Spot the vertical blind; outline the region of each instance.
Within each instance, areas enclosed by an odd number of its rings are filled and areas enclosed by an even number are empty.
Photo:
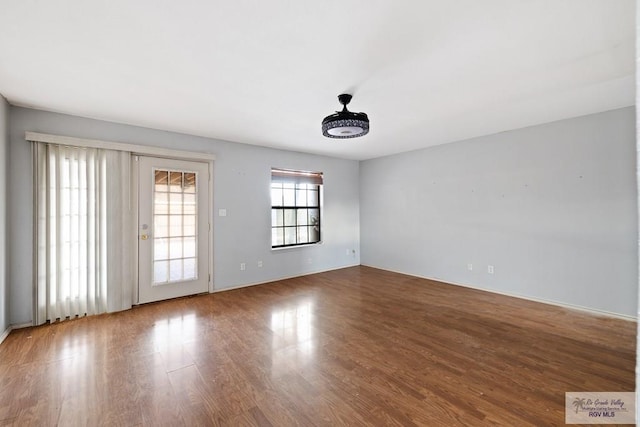
[[[103,149],[71,147],[34,142],[35,199],[37,252],[36,257],[36,323],[119,310],[131,307],[131,299],[127,292],[132,286],[132,252],[129,239],[132,223],[129,207],[130,169],[130,153]]]

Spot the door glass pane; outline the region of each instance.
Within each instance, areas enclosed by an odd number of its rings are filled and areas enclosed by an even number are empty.
[[[184,238],[183,239],[183,257],[187,258],[188,257],[195,257],[196,255],[196,241],[195,237],[186,237]]]
[[[155,196],[155,214],[169,214],[169,202],[168,193],[156,191]],[[165,184],[164,189],[169,189]]]
[[[154,283],[161,283],[168,282],[168,261],[155,261],[154,264]]]
[[[196,174],[192,172],[185,172],[184,175],[184,193],[195,193],[196,191],[195,187],[196,179]]]
[[[185,280],[188,279],[196,279],[196,258],[187,258],[183,260],[183,275]]]
[[[172,171],[173,172],[169,172],[169,184],[170,192],[182,193],[183,192],[182,183],[183,172],[178,172]]]
[[[183,235],[183,229],[182,225],[183,223],[183,219],[182,215],[173,215],[169,216],[169,218],[170,222],[169,227],[169,232],[171,237],[175,237],[177,236],[182,237]]]
[[[154,177],[155,181],[153,198],[154,202],[153,213],[153,237],[154,285],[191,280],[197,280],[197,248],[198,240],[196,224],[197,220],[197,173],[186,171],[154,170]]]
[[[184,229],[183,230],[184,236],[195,236],[196,234],[196,216],[194,215],[184,215],[183,218],[183,225]]]
[[[173,282],[183,280],[182,258],[181,259],[173,260],[169,261],[169,281]]]
[[[169,259],[179,259],[183,257],[183,237],[174,237],[169,239]]]
[[[170,194],[169,195],[169,213],[175,215],[180,215],[184,212],[182,212],[183,206],[183,201],[182,194],[180,193],[172,193]]]
[[[156,260],[164,260],[169,258],[169,254],[168,250],[169,248],[168,243],[168,239],[156,238],[154,241],[154,251]]]
[[[194,194],[185,194],[183,200],[183,214],[187,214],[192,215],[196,213],[196,195]]]
[[[155,190],[164,192],[168,191],[168,171],[155,170]]]
[[[163,238],[169,236],[169,228],[168,224],[169,216],[167,215],[155,215],[154,220],[154,234],[156,238]]]

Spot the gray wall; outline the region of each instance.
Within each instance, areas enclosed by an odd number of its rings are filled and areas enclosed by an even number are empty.
[[[220,289],[268,281],[359,264],[359,162],[264,148],[77,117],[10,106],[10,174],[9,239],[12,255],[10,261],[10,320],[13,325],[30,322],[32,318],[32,186],[30,145],[24,139],[24,131],[31,131],[77,137],[155,146],[180,150],[209,152],[216,155],[214,172],[214,287]],[[274,251],[270,250],[270,170],[271,166],[324,172],[323,245]],[[227,217],[216,216],[220,208],[227,209]],[[240,262],[246,262],[246,271],[240,271]],[[258,268],[257,261],[263,261],[263,268]],[[355,256],[346,252],[356,250]]]
[[[489,290],[632,316],[637,316],[637,216],[635,110],[631,107],[498,134],[362,162],[360,166],[361,258],[362,264]],[[487,274],[488,265],[494,265],[494,275]],[[466,269],[471,262],[473,271]]]
[[[7,330],[10,324],[9,315],[9,290],[7,285],[8,279],[7,267],[9,254],[8,252],[7,231],[7,207],[9,204],[7,189],[7,182],[9,178],[8,170],[9,124],[9,105],[5,99],[0,94],[0,335]]]
[[[214,214],[221,208],[227,209],[228,217],[214,216],[214,284],[218,290],[352,265],[363,264],[490,290],[633,316],[637,315],[637,241],[635,119],[633,107],[542,125],[378,159],[357,162],[263,148],[10,106],[3,99],[0,105],[0,176],[9,175],[8,200],[0,184],[0,215],[8,214],[8,239],[0,239],[0,269],[8,254],[7,281],[0,277],[0,327],[32,321],[32,235],[31,154],[23,132],[31,131],[214,153]],[[269,174],[271,166],[325,171],[324,245],[277,251],[270,251]],[[10,116],[10,148],[6,145],[7,109]],[[487,275],[487,264],[495,266],[495,275]],[[247,263],[247,271],[239,271],[240,262]],[[355,257],[346,253],[355,248]],[[7,303],[11,314],[7,323]],[[256,267],[260,259],[265,267]]]

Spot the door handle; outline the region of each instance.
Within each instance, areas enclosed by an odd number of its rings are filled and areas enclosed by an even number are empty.
[[[141,236],[140,234],[140,239],[143,240],[148,240],[149,236],[148,234],[142,234]]]

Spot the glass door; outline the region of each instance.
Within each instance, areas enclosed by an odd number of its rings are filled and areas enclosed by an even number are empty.
[[[139,231],[138,247],[139,265],[139,302],[143,303],[206,292],[209,288],[209,165],[204,163],[149,157],[139,157],[138,190]]]

